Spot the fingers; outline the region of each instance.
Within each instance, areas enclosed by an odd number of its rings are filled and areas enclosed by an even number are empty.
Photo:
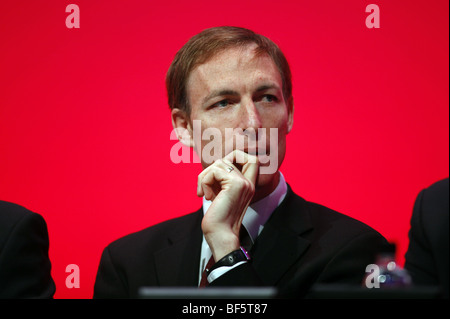
[[[251,155],[240,150],[235,150],[230,153],[223,158],[223,161],[230,165],[234,165],[231,163],[241,166],[241,173],[250,181],[255,185],[259,170],[259,161],[257,156]]]
[[[200,197],[205,196],[205,199],[210,200],[214,200],[214,199],[222,189],[223,184],[232,183],[232,179],[239,177],[242,179],[249,181],[254,190],[259,171],[259,162],[257,157],[236,149],[222,159],[217,160],[211,165],[201,172],[198,177],[197,190],[197,195]],[[237,179],[233,182],[239,184],[239,180]]]
[[[230,174],[235,174],[240,172],[232,163],[223,161],[219,159],[215,163],[211,165],[201,172],[198,176],[197,190],[197,194],[199,197],[204,196],[208,200],[213,200],[218,193],[220,192],[222,183],[231,178]]]
[[[215,259],[218,260],[231,251],[239,247],[239,233],[244,215],[255,193],[255,182],[259,168],[259,164],[257,158],[241,151],[234,151],[222,159],[216,161],[201,172],[198,177],[197,192],[197,196],[203,196],[212,203],[202,221],[202,230],[206,240],[212,251]]]
[[[224,180],[226,172],[220,169],[211,169],[206,173],[205,173],[199,181],[201,191],[204,195],[206,200],[214,200],[216,196],[221,190],[220,184]]]
[[[241,166],[251,165],[252,164],[258,166],[259,166],[259,161],[257,156],[251,155],[243,151],[239,150],[235,150],[223,157],[223,161],[227,162],[228,163],[233,163],[237,164]]]

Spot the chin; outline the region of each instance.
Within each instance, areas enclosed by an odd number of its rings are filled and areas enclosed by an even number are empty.
[[[278,182],[278,169],[275,173],[271,174],[259,174],[258,177],[256,184],[256,190],[261,189],[276,187],[276,186]]]

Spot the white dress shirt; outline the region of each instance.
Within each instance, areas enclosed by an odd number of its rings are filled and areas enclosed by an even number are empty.
[[[285,197],[287,190],[287,185],[281,172],[279,172],[280,177],[278,185],[272,193],[257,202],[253,203],[248,207],[244,216],[242,224],[246,228],[253,244],[262,231],[265,224],[273,212],[281,203]],[[203,236],[200,259],[199,280],[199,285],[201,280],[202,274],[212,254],[208,244]],[[208,282],[210,283],[228,271],[246,262],[247,261],[242,261],[230,267],[220,267],[212,271],[208,276]],[[203,214],[206,214],[212,202],[203,198]]]

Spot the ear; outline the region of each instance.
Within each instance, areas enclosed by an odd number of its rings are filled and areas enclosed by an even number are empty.
[[[292,97],[287,101],[288,115],[288,128],[287,132],[289,133],[291,130],[293,126],[294,118],[294,104],[293,97]]]
[[[178,140],[185,145],[189,147],[193,147],[194,143],[193,142],[193,134],[191,125],[188,117],[185,111],[177,108],[173,108],[171,113],[172,125],[177,135]]]

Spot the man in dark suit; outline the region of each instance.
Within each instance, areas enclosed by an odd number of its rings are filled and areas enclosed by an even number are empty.
[[[19,205],[3,201],[0,201],[0,299],[21,298],[52,298],[55,292],[55,285],[50,273],[51,265],[48,255],[49,243],[47,228],[45,221],[39,214],[34,213]]]
[[[234,27],[219,27],[205,30],[188,41],[176,55],[167,74],[166,81],[173,126],[181,143],[194,148],[200,159],[204,170],[198,175],[197,195],[203,198],[203,206],[199,211],[146,229],[113,242],[103,252],[94,289],[94,297],[102,298],[117,297],[137,297],[138,289],[145,286],[274,286],[282,289],[293,278],[301,278],[297,291],[306,292],[315,283],[337,282],[360,284],[376,249],[386,241],[380,234],[364,224],[322,206],[308,202],[295,194],[287,184],[279,169],[286,153],[286,136],[292,128],[294,110],[290,69],[286,59],[277,45],[265,37],[246,29]]]
[[[439,286],[442,292],[443,297],[449,298],[449,179],[447,178],[433,184],[419,193],[414,206],[409,234],[410,243],[407,251],[405,255],[405,267],[409,272],[415,285]]]

